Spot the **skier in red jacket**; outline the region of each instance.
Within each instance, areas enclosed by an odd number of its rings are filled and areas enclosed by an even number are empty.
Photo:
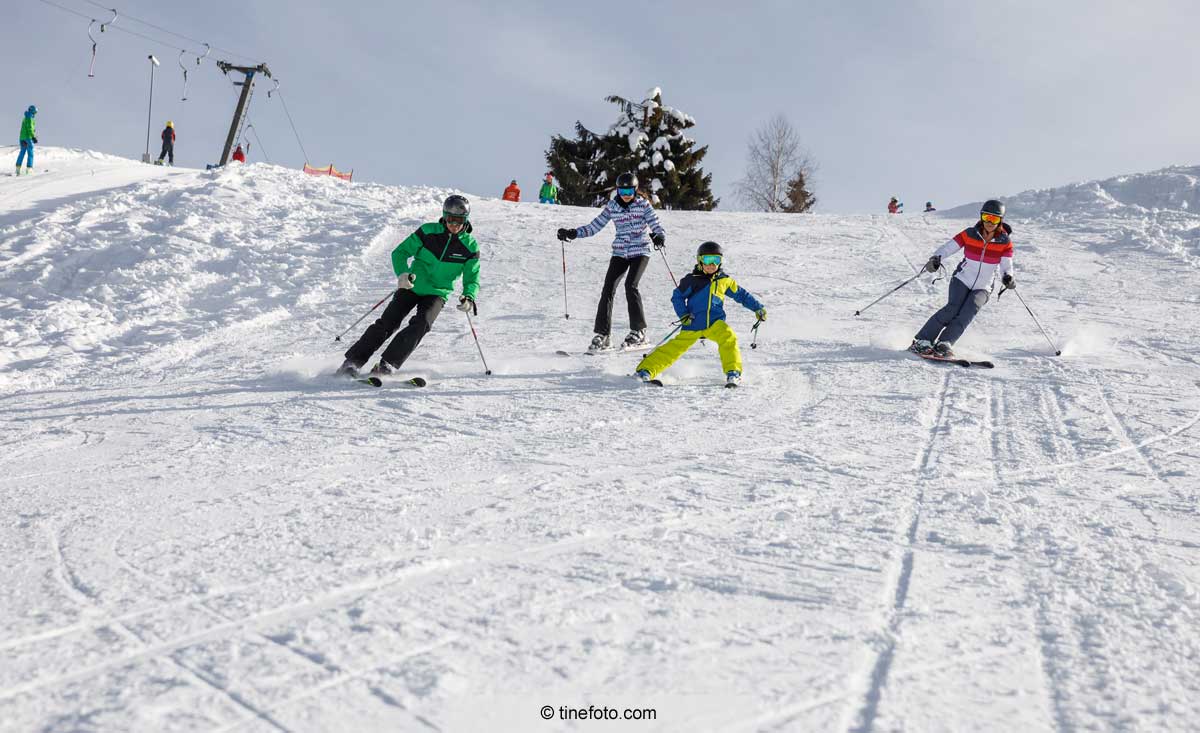
[[[516,202],[520,202],[520,190],[515,179],[513,179],[509,185],[504,190],[502,198],[506,201]]]
[[[236,148],[232,155],[232,159],[239,162],[244,163],[246,162],[245,154],[241,145],[239,144]]]

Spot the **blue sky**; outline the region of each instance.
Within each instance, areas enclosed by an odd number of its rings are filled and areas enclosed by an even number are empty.
[[[190,56],[189,100],[181,103],[182,77],[173,47],[198,45],[124,18],[117,25],[164,41],[168,47],[117,31],[100,35],[95,78],[88,79],[87,20],[35,0],[7,9],[0,37],[7,72],[0,79],[15,142],[23,108],[35,102],[42,144],[90,148],[137,158],[145,146],[149,76],[147,53],[158,55],[151,146],[167,118],[178,128],[177,163],[194,167],[218,159],[232,110],[235,91],[210,60],[263,61],[275,72],[312,163],[356,169],[356,180],[448,186],[495,197],[514,176],[529,196],[535,193],[551,133],[570,133],[575,120],[602,130],[616,118],[607,94],[638,97],[654,85],[663,88],[665,102],[697,118],[693,136],[711,148],[705,164],[724,209],[738,208],[730,189],[743,172],[746,140],[769,117],[782,112],[800,132],[819,168],[815,184],[821,212],[881,211],[892,194],[916,211],[927,198],[942,207],[1026,189],[1200,161],[1200,95],[1196,95],[1194,36],[1200,24],[1200,4],[1193,2],[789,2],[729,3],[702,10],[699,3],[663,2],[653,4],[321,2],[118,1],[117,11],[251,58],[216,51],[198,68]],[[278,100],[266,98],[267,83],[254,97],[250,116],[263,145],[250,158],[298,167],[304,159]],[[86,15],[104,20],[108,14],[85,0],[52,0]]]

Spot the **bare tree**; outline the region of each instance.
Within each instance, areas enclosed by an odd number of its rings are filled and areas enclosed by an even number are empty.
[[[808,202],[805,212],[816,201],[807,187],[811,182],[816,166],[801,145],[798,133],[782,115],[776,115],[758,129],[750,139],[747,150],[747,165],[745,177],[735,183],[736,195],[747,205],[757,211],[798,213],[796,192],[788,190],[793,182],[800,181]]]

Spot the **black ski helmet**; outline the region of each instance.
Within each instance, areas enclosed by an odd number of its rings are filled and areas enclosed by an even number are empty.
[[[998,200],[986,200],[981,207],[980,212],[981,215],[986,213],[1004,218],[1006,211],[1006,207],[1004,203]]]
[[[468,220],[470,215],[470,205],[468,199],[461,195],[456,194],[450,196],[445,199],[442,212],[444,216],[462,216],[464,220]]]
[[[615,187],[618,188],[632,188],[637,189],[639,184],[638,178],[634,173],[626,172],[617,176]]]
[[[711,241],[707,241],[699,245],[696,254],[697,258],[698,258],[704,255],[718,255],[723,257],[723,252],[721,247],[718,243]]]

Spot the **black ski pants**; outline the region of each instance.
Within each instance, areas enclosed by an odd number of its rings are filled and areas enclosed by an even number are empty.
[[[352,361],[360,368],[365,365],[372,355],[400,326],[404,318],[415,308],[416,313],[383,352],[381,359],[394,368],[400,367],[412,353],[432,326],[446,302],[438,295],[416,295],[410,290],[399,290],[383,313],[345,354],[345,358]]]
[[[164,139],[161,152],[158,160],[161,161],[169,156],[169,162],[173,167],[174,161],[174,147],[173,142]]]
[[[612,257],[605,277],[601,298],[598,305],[594,328],[595,333],[607,335],[611,333],[613,303],[617,285],[626,273],[625,290],[631,330],[643,330],[647,326],[638,286],[650,260],[648,255],[631,258]]]

